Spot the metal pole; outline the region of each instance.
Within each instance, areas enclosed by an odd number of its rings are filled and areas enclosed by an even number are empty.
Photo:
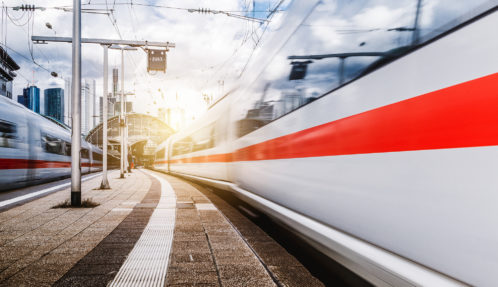
[[[339,83],[341,86],[344,82],[344,72],[345,58],[341,57],[340,59],[339,72]]]
[[[73,28],[72,51],[72,116],[71,161],[71,206],[81,206],[81,160],[80,156],[81,140],[81,120],[80,116],[81,102],[81,0],[73,0]]]
[[[413,30],[412,37],[412,45],[414,45],[418,44],[419,40],[419,28],[418,28],[421,9],[422,0],[418,0],[417,2],[416,13],[415,17]]]
[[[122,40],[102,39],[88,38],[82,38],[81,41],[83,43],[101,44],[114,45],[128,45],[134,47],[141,47],[145,46],[150,47],[155,47],[174,48],[176,47],[175,43],[163,42],[138,41]],[[35,44],[39,43],[52,42],[71,42],[72,38],[68,37],[40,36],[32,36],[31,40],[35,42]]]
[[[124,108],[124,116],[125,122],[124,120],[125,125],[124,129],[125,133],[124,135],[125,141],[125,173],[128,173],[128,169],[129,165],[128,160],[128,131],[127,112],[127,105],[126,107],[127,100],[127,96],[125,93],[124,98],[125,105]]]
[[[104,58],[103,81],[103,138],[103,174],[100,189],[110,189],[107,177],[107,160],[108,130],[107,124],[108,110],[108,45],[103,45],[104,51]]]
[[[125,50],[121,49],[121,72],[122,76],[121,81],[121,90],[120,111],[120,130],[121,146],[121,150],[120,171],[120,178],[124,178],[124,154],[125,156],[124,147],[124,102],[123,104],[124,98],[124,51]]]

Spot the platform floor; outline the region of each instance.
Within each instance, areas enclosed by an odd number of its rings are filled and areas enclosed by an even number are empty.
[[[52,208],[70,197],[70,191],[66,189],[7,210],[0,213],[0,286],[126,286],[209,286],[324,286],[321,282],[312,276],[294,257],[238,211],[216,196],[208,189],[172,176],[146,170],[137,170],[120,180],[119,173],[114,171],[109,174],[111,190],[97,190],[102,178],[98,177],[82,183],[83,198],[90,198],[100,206],[92,208]]]

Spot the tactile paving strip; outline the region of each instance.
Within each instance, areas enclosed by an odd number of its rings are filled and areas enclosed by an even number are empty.
[[[161,196],[159,202],[142,234],[114,279],[108,286],[164,286],[169,257],[172,244],[176,213],[176,196],[170,184],[165,180],[151,173],[147,172],[161,182]]]

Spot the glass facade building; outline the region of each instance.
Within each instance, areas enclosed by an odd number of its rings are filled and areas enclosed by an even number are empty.
[[[64,108],[64,90],[61,88],[50,88],[44,90],[44,97],[45,109],[44,114],[53,118],[57,120],[63,124]]]
[[[25,106],[29,109],[37,113],[40,113],[40,90],[38,87],[34,86],[30,86],[28,87],[23,89],[23,96],[19,95],[18,97],[18,101],[19,103],[24,105]]]

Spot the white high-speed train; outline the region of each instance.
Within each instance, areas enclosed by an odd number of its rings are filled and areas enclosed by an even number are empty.
[[[495,33],[498,26],[497,1],[423,1],[417,11],[417,1],[294,1],[287,6],[278,29],[268,28],[266,42],[240,79],[239,85],[211,107],[205,115],[157,147],[155,168],[228,190],[286,224],[320,250],[375,285],[394,285],[450,286],[457,285],[498,286],[498,38]]]
[[[69,176],[71,171],[71,132],[69,128],[49,118],[44,117],[5,97],[0,96],[0,190],[6,190],[35,184]],[[96,146],[90,144],[82,138],[81,145],[81,173],[88,173],[102,170],[102,150]]]

